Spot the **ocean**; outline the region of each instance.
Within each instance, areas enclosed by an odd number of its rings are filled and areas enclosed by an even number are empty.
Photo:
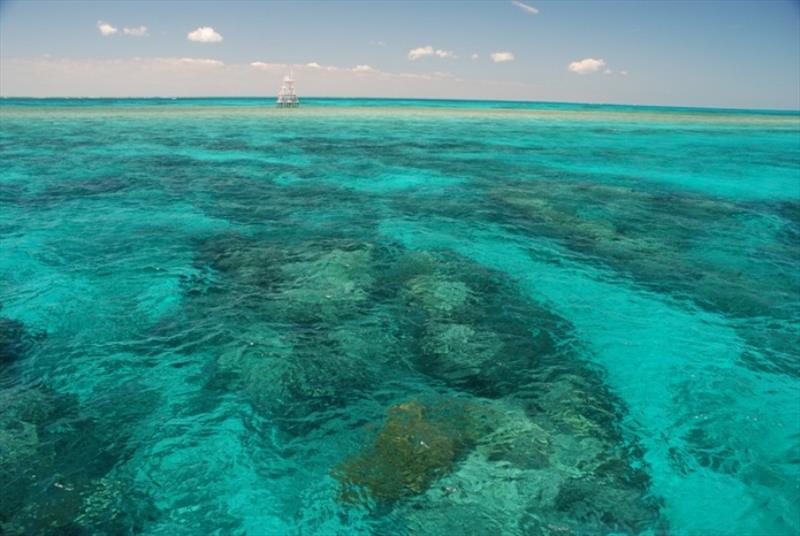
[[[2,99],[0,114],[0,534],[557,535],[569,534],[788,535],[800,532],[800,116],[794,112],[532,103],[308,98],[299,109],[275,109],[272,99]]]

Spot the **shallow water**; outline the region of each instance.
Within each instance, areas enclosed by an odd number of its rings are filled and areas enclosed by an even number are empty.
[[[316,100],[297,110],[274,110],[270,102],[255,100],[6,100],[0,110],[0,533],[282,534],[798,534],[800,521],[800,117],[796,113],[438,101]]]

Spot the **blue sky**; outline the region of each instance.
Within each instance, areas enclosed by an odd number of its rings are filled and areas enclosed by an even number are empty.
[[[299,92],[304,95],[506,99],[800,109],[800,4],[796,1],[604,1],[368,2],[204,2],[38,1],[4,0],[0,4],[0,94],[41,96],[274,95],[283,75],[293,65]],[[208,27],[194,35],[206,40],[190,40],[189,33]]]

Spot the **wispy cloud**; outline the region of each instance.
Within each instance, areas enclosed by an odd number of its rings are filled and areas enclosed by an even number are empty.
[[[249,63],[250,67],[261,70],[274,70],[283,69],[287,68],[287,65],[282,63],[271,63],[259,61]]]
[[[123,28],[123,33],[126,35],[136,37],[142,37],[147,35],[147,27],[143,25],[141,26],[128,28],[128,27]]]
[[[278,90],[281,78],[293,68],[301,91],[305,95],[326,93],[337,96],[360,94],[376,94],[406,96],[423,95],[434,97],[451,97],[449,88],[460,86],[463,81],[449,73],[441,72],[417,73],[386,71],[365,63],[340,66],[311,62],[293,64],[275,62],[266,57],[252,62],[227,64],[217,59],[205,57],[138,57],[113,59],[79,60],[45,58],[29,59],[10,58],[0,63],[1,95],[64,96],[155,96],[240,95],[269,94]]]
[[[506,51],[500,51],[490,54],[492,60],[497,63],[504,62],[509,62],[514,60],[514,56],[512,52]]]
[[[207,26],[203,26],[187,34],[187,38],[191,41],[205,43],[214,43],[222,41],[223,37],[211,27]]]
[[[425,57],[434,56],[445,59],[456,59],[457,57],[454,52],[448,50],[436,49],[429,45],[422,47],[414,48],[408,52],[408,60],[414,61]]]
[[[377,70],[370,66],[365,64],[359,64],[361,65],[357,65],[351,69],[352,72],[359,73],[374,73],[378,72]]]
[[[213,59],[199,58],[181,58],[180,62],[185,65],[199,66],[216,67],[222,67],[225,65],[223,61]]]
[[[118,33],[118,29],[110,24],[102,21],[97,21],[97,27],[100,32],[104,36],[111,36]]]
[[[479,55],[477,53],[473,53],[470,57],[472,60],[476,60],[479,59]]]
[[[300,72],[313,73],[327,73],[338,76],[355,74],[361,76],[367,75],[383,79],[400,79],[423,80],[444,80],[461,81],[449,73],[440,72],[428,73],[411,73],[383,71],[367,64],[358,64],[353,67],[343,67],[332,65],[322,65],[316,62],[311,62],[303,64],[271,63],[273,62],[254,61],[249,64],[251,68],[264,71],[277,72],[284,71],[290,68]]]
[[[606,67],[606,63],[604,59],[587,58],[580,60],[571,62],[568,66],[568,70],[578,74],[586,74],[596,72]]]
[[[523,11],[529,14],[537,14],[540,12],[537,8],[519,1],[517,0],[512,0],[511,3]]]
[[[185,57],[181,58],[134,58],[134,62],[156,65],[176,67],[224,67],[225,65],[223,61],[207,58],[192,58]]]

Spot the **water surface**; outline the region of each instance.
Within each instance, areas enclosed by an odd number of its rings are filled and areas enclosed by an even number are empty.
[[[283,534],[797,534],[800,529],[800,335],[800,114],[785,112],[493,102],[311,99],[297,110],[278,110],[260,99],[6,99],[0,102],[0,527],[6,533]]]

